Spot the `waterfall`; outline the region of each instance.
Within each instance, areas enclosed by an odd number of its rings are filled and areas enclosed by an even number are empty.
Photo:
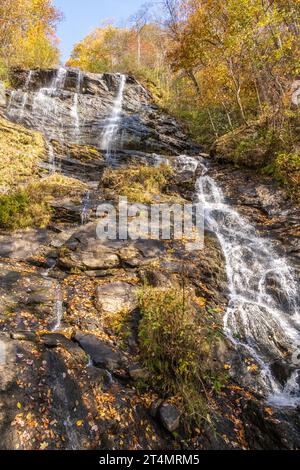
[[[30,83],[32,78],[33,72],[34,71],[30,70],[26,79],[25,86],[25,94],[24,92],[21,108],[20,113],[19,120],[23,120],[22,119],[24,115],[25,108],[28,100],[28,91]]]
[[[64,86],[67,73],[67,69],[60,67],[57,71],[55,76],[50,86],[51,87],[42,87],[35,95],[33,101],[33,109],[36,111],[41,113],[42,117],[42,127],[44,127],[45,122],[50,115],[58,116],[59,124],[61,121],[59,105],[58,101],[56,99],[60,92]],[[54,135],[50,137],[58,137]]]
[[[83,225],[87,223],[88,221],[88,217],[90,206],[90,191],[87,191],[84,196],[82,201],[81,218],[81,224]]]
[[[78,70],[76,88],[76,92],[74,93],[73,104],[72,108],[71,109],[71,115],[74,121],[74,131],[76,142],[78,143],[80,131],[80,121],[78,107],[78,98],[81,90],[82,78],[82,72]]]
[[[54,149],[53,145],[49,142],[46,142],[47,147],[48,151],[48,156],[49,170],[51,174],[54,174],[56,170],[56,162]]]
[[[8,116],[12,116],[13,115],[19,110],[18,119],[16,120],[20,121],[22,120],[24,116],[24,112],[28,101],[29,94],[28,92],[30,83],[33,75],[33,71],[29,70],[25,83],[24,87],[24,91],[16,92],[18,91],[14,90],[11,93],[10,100],[7,108],[7,112]],[[14,109],[14,107],[16,104],[17,99],[20,95],[21,99],[21,103],[20,108]]]
[[[16,96],[17,95],[17,91],[16,90],[12,90],[10,97],[10,98],[7,108],[7,115],[10,116],[11,116],[12,112],[12,109],[14,105]]]
[[[61,288],[59,282],[56,288],[56,298],[54,302],[54,312],[56,320],[51,330],[56,331],[60,329],[63,316],[63,301]]]
[[[236,344],[237,348],[241,347],[256,361],[260,368],[260,379],[257,375],[256,380],[262,380],[262,385],[268,391],[270,403],[291,406],[300,404],[300,371],[298,355],[300,351],[300,303],[296,280],[293,271],[289,266],[287,260],[277,254],[271,241],[258,236],[255,229],[237,212],[226,203],[222,190],[212,178],[206,174],[208,168],[205,168],[201,177],[197,180],[196,187],[197,201],[203,205],[206,227],[216,235],[220,243],[225,259],[229,293],[229,304],[224,319],[224,329],[229,338]],[[274,364],[282,363],[291,376],[283,387],[273,371]]]
[[[118,132],[121,115],[123,100],[123,95],[124,89],[126,82],[126,75],[120,75],[120,81],[117,95],[113,105],[111,116],[108,118],[104,133],[102,139],[101,148],[106,151],[107,160],[110,161],[112,150],[112,146],[117,133]]]

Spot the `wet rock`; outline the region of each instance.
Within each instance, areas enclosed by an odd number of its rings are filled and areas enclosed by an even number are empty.
[[[89,365],[87,369],[88,376],[89,380],[89,383],[94,384],[98,384],[103,385],[103,384],[108,387],[112,386],[113,381],[111,373],[108,370],[97,367],[92,366],[94,365]]]
[[[136,293],[136,287],[124,282],[114,282],[98,286],[97,291],[97,302],[102,311],[108,313],[117,313],[123,310],[134,310],[138,305]]]
[[[70,269],[75,268],[85,270],[94,270],[109,269],[118,267],[120,262],[117,253],[112,249],[104,245],[99,240],[89,239],[85,245],[79,245],[75,251],[64,251],[60,254],[59,261],[61,266]]]
[[[292,371],[291,367],[287,365],[284,361],[280,360],[278,360],[273,362],[270,366],[272,373],[276,378],[283,387],[290,376],[292,372]]]
[[[68,69],[59,89],[52,94],[49,111],[46,117],[44,112],[45,100],[37,100],[36,94],[40,86],[44,88],[51,88],[57,74],[57,70],[34,70],[27,91],[27,98],[21,119],[27,126],[44,132],[49,139],[63,141],[71,145],[78,140],[86,146],[93,147],[100,151],[99,132],[104,128],[110,115],[112,106],[119,87],[120,77],[116,74],[99,74],[83,73],[80,93],[78,97],[78,110],[80,117],[79,128],[74,131],[74,117],[71,112],[78,78],[72,69]],[[123,99],[123,111],[120,117],[120,125],[116,137],[117,150],[128,149],[140,149],[149,153],[153,152],[165,154],[195,153],[199,151],[199,147],[188,138],[178,122],[154,105],[150,93],[133,78],[128,76],[126,80]],[[12,75],[12,82],[19,88],[23,88],[23,92],[19,92],[18,98],[10,109],[10,119],[20,120],[20,110],[23,105],[23,95],[26,81],[28,77],[28,72],[16,69]],[[60,110],[60,125],[58,125],[56,113],[51,112],[51,104],[54,110],[58,105]],[[78,162],[71,150],[72,159]],[[34,112],[31,111],[35,102]]]
[[[173,432],[177,430],[179,428],[180,422],[180,418],[181,414],[177,408],[176,406],[167,403],[163,403],[159,409],[159,413],[160,419],[163,425],[169,432]]]
[[[48,348],[54,348],[61,347],[70,353],[74,357],[81,362],[86,363],[87,361],[87,357],[83,350],[76,344],[72,341],[67,338],[62,334],[56,333],[48,333],[41,336],[41,340],[44,345]]]
[[[94,335],[90,334],[84,334],[77,332],[74,337],[74,339],[91,358],[95,366],[103,367],[111,371],[119,368],[122,364],[122,360],[121,355],[117,352],[108,344]]]

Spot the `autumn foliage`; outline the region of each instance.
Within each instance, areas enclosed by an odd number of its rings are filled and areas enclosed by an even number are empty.
[[[11,67],[22,67],[28,69],[36,67],[49,67],[57,65],[59,59],[59,55],[57,39],[55,33],[55,26],[62,16],[54,6],[52,0],[1,0],[0,5],[0,73],[3,78]]]

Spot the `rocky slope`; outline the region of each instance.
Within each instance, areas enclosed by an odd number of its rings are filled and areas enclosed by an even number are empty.
[[[13,77],[16,89],[7,91],[1,107],[7,119],[25,127],[14,127],[21,136],[29,128],[43,132],[46,150],[35,163],[35,178],[44,183],[54,173],[73,179],[69,185],[59,179],[51,199],[52,214],[50,223],[44,228],[34,227],[9,233],[3,229],[0,234],[1,294],[0,319],[0,447],[4,449],[160,449],[296,448],[300,448],[300,427],[295,408],[287,407],[281,410],[268,404],[264,392],[253,387],[261,371],[253,359],[237,348],[223,333],[223,318],[228,302],[227,276],[223,251],[216,236],[207,231],[204,250],[187,251],[185,241],[132,240],[100,241],[96,238],[96,208],[105,198],[103,175],[108,165],[125,169],[133,165],[156,165],[168,159],[174,170],[172,178],[157,197],[189,202],[194,199],[195,183],[203,168],[206,156],[188,138],[178,123],[155,105],[147,91],[131,77],[126,77],[120,113],[111,118],[120,84],[120,76],[115,74],[93,75],[64,70],[16,71]],[[200,319],[203,336],[201,355],[207,376],[205,390],[210,410],[199,426],[187,431],[177,398],[162,394],[147,385],[147,372],[140,358],[140,346],[137,332],[140,319],[137,290],[145,281],[152,286],[181,288],[183,281]],[[265,234],[272,237],[281,252],[286,254],[295,268],[299,260],[299,208],[291,205],[269,179],[212,163],[209,171],[219,182],[228,200]],[[185,167],[181,154],[194,156],[195,165]],[[282,366],[277,373],[285,381],[286,367]],[[108,128],[112,138],[109,147],[104,137]],[[33,152],[22,151],[30,158]],[[3,120],[4,126],[13,125]]]

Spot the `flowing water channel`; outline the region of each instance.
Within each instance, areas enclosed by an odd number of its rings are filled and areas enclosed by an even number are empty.
[[[295,275],[287,260],[277,254],[272,242],[258,235],[254,227],[232,207],[227,203],[220,187],[209,175],[209,169],[202,163],[203,169],[202,176],[196,181],[196,201],[203,205],[206,227],[218,237],[224,256],[228,281],[229,302],[224,321],[224,329],[232,341],[254,359],[259,366],[260,372],[258,378],[268,393],[270,402],[279,405],[293,406],[300,403],[300,377],[299,373],[300,333],[300,305],[298,288]],[[282,385],[275,372],[278,364],[288,372],[288,380]]]

